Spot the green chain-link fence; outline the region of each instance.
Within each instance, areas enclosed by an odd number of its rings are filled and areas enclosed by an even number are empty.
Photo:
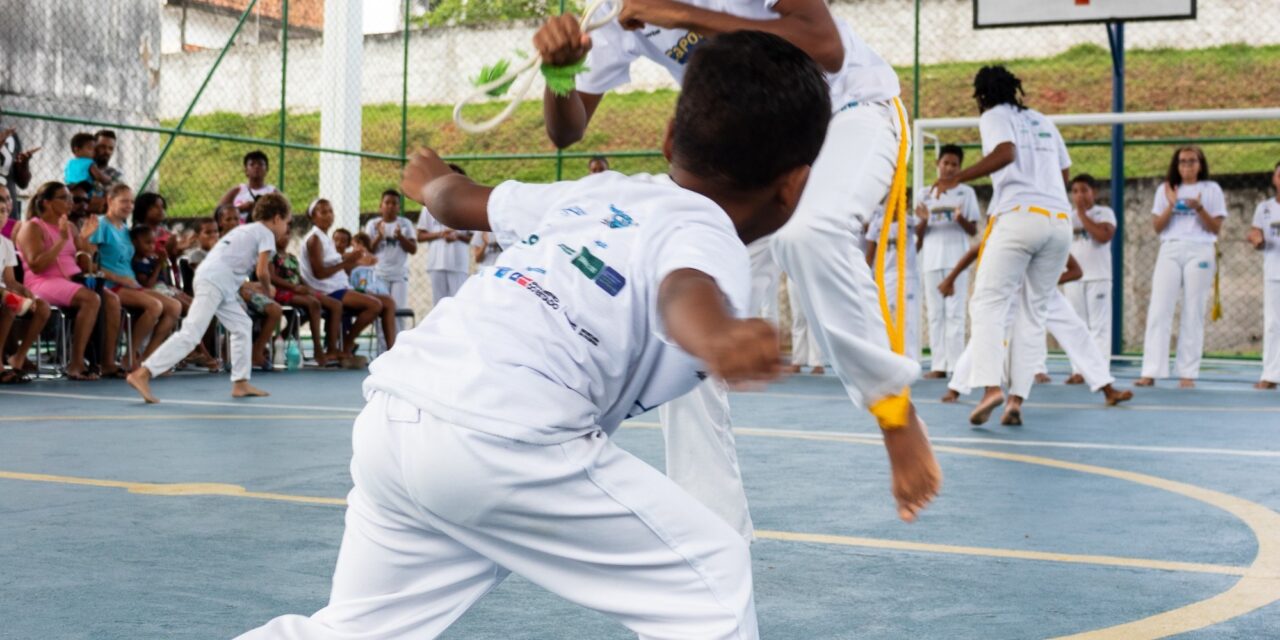
[[[269,182],[279,185],[300,209],[321,193],[321,164],[339,156],[360,158],[359,212],[373,213],[382,190],[396,186],[404,152],[428,143],[489,184],[510,178],[543,181],[584,175],[589,155],[606,154],[613,168],[626,172],[663,170],[658,144],[675,100],[674,85],[658,67],[641,62],[633,69],[631,87],[604,100],[585,139],[561,154],[543,132],[539,88],[508,123],[488,135],[466,136],[451,123],[452,104],[466,91],[482,66],[531,48],[530,39],[541,18],[562,10],[562,1],[462,0],[365,0],[360,26],[348,22],[352,13],[319,0],[142,0],[113,3],[69,1],[18,7],[1,20],[0,127],[17,129],[23,147],[44,147],[32,160],[33,184],[18,190],[20,200],[44,180],[59,178],[72,133],[112,128],[119,137],[114,164],[132,186],[163,192],[175,221],[210,214],[221,195],[244,180],[240,157],[259,148],[271,158]],[[917,117],[972,116],[971,79],[984,63],[1003,62],[1024,79],[1030,105],[1047,113],[1111,111],[1112,59],[1104,25],[974,30],[971,0],[866,0],[834,4],[832,9],[898,69],[908,110]],[[1226,122],[1207,124],[1130,126],[1126,154],[1125,351],[1139,350],[1156,244],[1147,215],[1155,185],[1176,145],[1192,139],[1201,143],[1226,191],[1231,215],[1222,233],[1224,320],[1209,325],[1206,349],[1216,353],[1257,354],[1261,335],[1261,259],[1241,241],[1255,204],[1269,195],[1270,170],[1280,158],[1280,124]],[[1200,0],[1197,20],[1128,24],[1126,109],[1155,111],[1275,106],[1280,100],[1280,13],[1260,11],[1252,0]],[[353,31],[363,40],[361,65],[346,72],[359,78],[360,115],[337,123],[356,144],[324,149],[321,114],[339,90],[325,38]],[[1112,171],[1107,127],[1065,127],[1077,168],[1105,181]],[[421,250],[412,265],[411,303],[421,318],[431,305]],[[976,145],[977,131],[947,131],[943,141]],[[484,117],[501,106],[476,106],[475,115]]]

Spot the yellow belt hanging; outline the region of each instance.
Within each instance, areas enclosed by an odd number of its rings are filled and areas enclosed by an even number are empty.
[[[1211,321],[1215,322],[1223,317],[1220,290],[1220,267],[1222,255],[1217,242],[1214,243],[1215,262],[1213,292],[1213,299],[1211,311]]]
[[[885,211],[875,258],[875,273],[878,284],[879,301],[891,348],[895,353],[904,354],[906,330],[905,321],[906,254],[908,241],[907,232],[906,190],[907,158],[910,135],[904,108],[900,100],[895,97],[893,101],[900,126],[900,138],[895,171],[885,206]],[[868,409],[877,419],[881,428],[886,430],[895,429],[907,426],[910,407],[910,388],[905,386],[899,394],[886,397],[871,404]],[[891,223],[898,226],[896,242],[896,265],[898,274],[896,292],[896,313],[891,314],[885,285],[886,255]]]

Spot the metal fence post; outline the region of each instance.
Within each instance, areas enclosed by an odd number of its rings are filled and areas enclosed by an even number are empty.
[[[1124,125],[1112,125],[1111,142],[1111,205],[1116,214],[1116,227],[1111,247],[1113,265],[1112,294],[1112,337],[1111,354],[1116,355],[1122,353],[1124,342],[1124,295],[1125,273],[1124,265],[1125,225],[1125,164],[1124,160],[1125,150]],[[1113,85],[1113,111],[1117,113],[1125,112],[1124,82],[1125,78],[1124,41],[1124,22],[1108,24],[1108,33],[1113,61],[1112,81]]]
[[[278,187],[281,191],[285,191],[286,141],[287,122],[286,111],[288,52],[289,20],[289,0],[282,0],[282,47],[280,105],[278,179]]]

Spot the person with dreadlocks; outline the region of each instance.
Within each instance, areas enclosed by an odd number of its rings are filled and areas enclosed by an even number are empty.
[[[1060,133],[1051,120],[1022,103],[1022,81],[1002,66],[985,66],[975,75],[974,94],[981,116],[979,125],[984,157],[974,165],[950,177],[940,177],[933,190],[944,193],[960,183],[991,175],[994,187],[989,220],[970,306],[972,329],[969,347],[973,357],[970,386],[986,388],[984,396],[970,415],[971,424],[982,425],[1005,400],[1001,385],[1008,345],[1005,339],[1009,308],[1021,286],[1027,317],[1022,327],[1043,336],[1047,307],[1069,257],[1072,230],[1066,186],[1071,162]]]

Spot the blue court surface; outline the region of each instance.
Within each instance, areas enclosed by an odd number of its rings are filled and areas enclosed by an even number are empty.
[[[942,494],[915,525],[896,520],[886,459],[875,424],[851,406],[834,376],[794,376],[761,392],[733,395],[740,458],[759,538],[753,547],[756,598],[763,637],[781,639],[870,638],[1280,638],[1280,393],[1251,390],[1257,366],[1208,364],[1199,388],[1181,392],[1169,381],[1112,410],[1080,386],[1038,385],[1024,413],[1025,427],[971,429],[966,419],[972,404],[941,405],[942,381],[922,381],[914,391],[946,476]],[[164,404],[144,407],[122,382],[49,382],[0,389],[0,637],[22,639],[229,638],[283,613],[311,613],[325,604],[342,531],[352,420],[361,405],[361,372],[307,371],[254,376],[271,398],[232,401],[225,375],[180,374],[154,383]],[[633,637],[610,619],[567,603],[514,575],[481,601],[444,636],[455,639],[605,639]],[[629,424],[615,436],[623,447],[661,469],[662,439],[653,413]],[[1137,370],[1117,364],[1120,386],[1129,386]],[[1053,361],[1054,380],[1064,379],[1063,362]]]

